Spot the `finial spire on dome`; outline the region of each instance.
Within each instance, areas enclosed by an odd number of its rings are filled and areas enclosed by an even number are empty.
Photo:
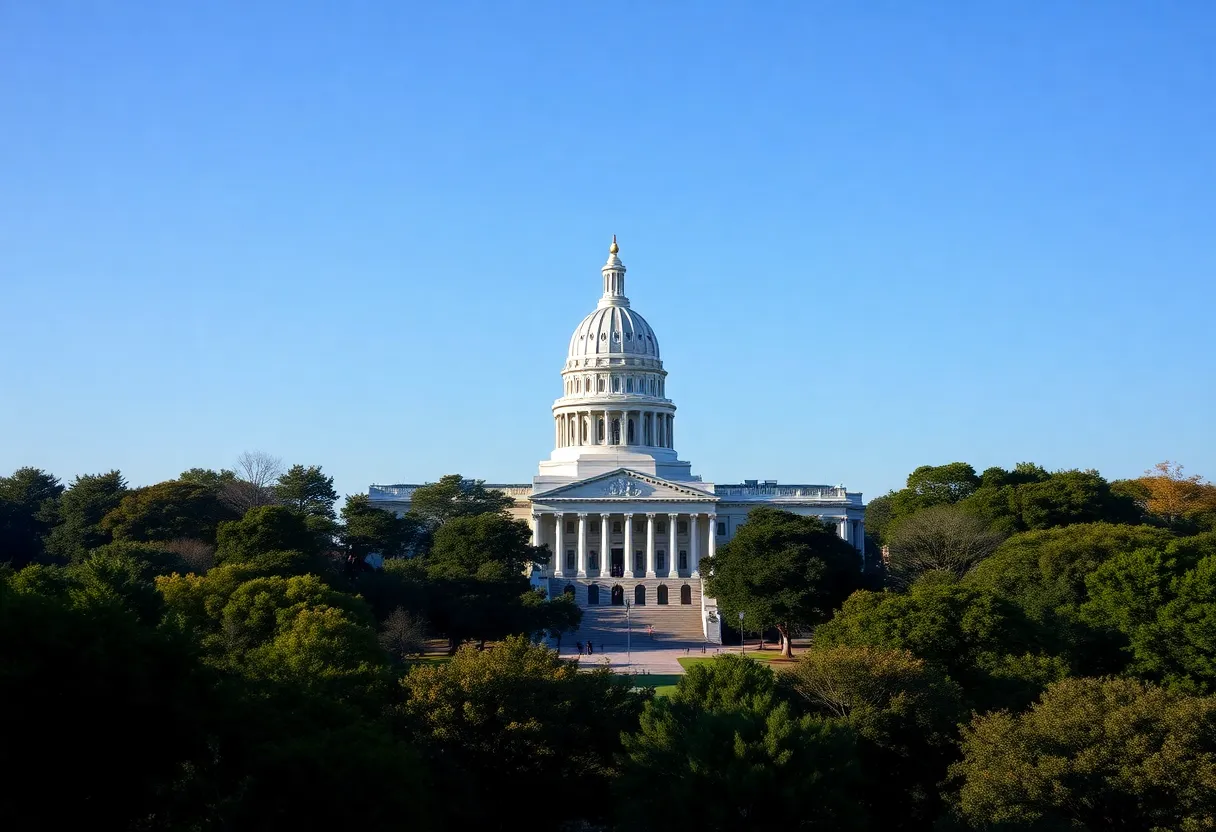
[[[615,255],[619,252],[619,247],[617,243],[616,235],[613,233],[613,238],[610,247],[610,254]]]

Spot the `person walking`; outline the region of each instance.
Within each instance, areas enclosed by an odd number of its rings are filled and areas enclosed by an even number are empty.
[[[653,635],[654,637],[653,629],[653,625],[648,625],[648,631],[649,639],[653,641]]]
[[[581,656],[584,654],[584,650],[583,643],[579,640],[576,644],[576,648],[579,655]]]
[[[591,641],[589,640],[586,645],[588,655],[593,655],[593,646]]]

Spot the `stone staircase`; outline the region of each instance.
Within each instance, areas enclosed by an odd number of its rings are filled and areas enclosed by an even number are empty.
[[[630,607],[627,623],[625,607],[621,606],[583,607],[583,618],[579,630],[563,635],[561,641],[563,653],[572,648],[578,642],[592,641],[596,654],[606,651],[623,653],[627,644],[627,634],[631,629],[630,645],[633,651],[688,647],[699,647],[705,643],[698,605]],[[648,626],[653,628],[653,639],[648,633]]]

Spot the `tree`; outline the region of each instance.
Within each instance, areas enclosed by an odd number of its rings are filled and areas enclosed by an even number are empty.
[[[800,656],[797,666],[781,676],[784,682],[813,714],[845,720],[858,735],[858,752],[865,781],[884,784],[881,789],[868,790],[862,797],[873,826],[885,829],[928,828],[941,811],[937,787],[955,756],[956,725],[963,716],[960,687],[942,671],[907,651],[864,646],[813,649]]]
[[[1001,536],[988,530],[983,522],[954,505],[938,505],[918,512],[900,522],[891,537],[888,582],[897,588],[905,588],[925,572],[944,572],[961,578],[978,563],[993,553],[1002,540]]]
[[[409,657],[423,652],[427,635],[427,628],[425,620],[401,607],[397,607],[382,624],[379,638],[381,646],[400,663]]]
[[[968,704],[981,709],[1022,706],[1033,700],[1047,683],[1067,674],[1068,663],[1050,655],[1048,634],[1024,615],[1016,605],[993,592],[940,576],[929,575],[913,583],[905,593],[854,592],[833,619],[814,630],[814,650],[835,646],[866,646],[905,650],[941,669],[962,686]]]
[[[217,487],[190,481],[171,480],[129,492],[122,499],[117,507],[102,518],[100,526],[117,540],[162,541],[177,539],[193,539],[214,544],[218,525],[222,522],[238,518],[236,513],[220,501]]]
[[[400,707],[401,716],[422,741],[443,804],[451,808],[453,829],[498,828],[513,822],[502,818],[503,807],[517,804],[521,795],[544,793],[544,811],[529,814],[529,827],[553,830],[572,820],[601,820],[609,804],[599,799],[587,800],[586,787],[606,785],[614,778],[622,731],[636,725],[643,696],[633,693],[606,669],[580,673],[577,663],[560,660],[553,651],[516,636],[485,652],[465,646],[445,665],[418,665],[402,681],[405,697]]]
[[[707,594],[717,598],[720,609],[729,619],[743,611],[752,622],[775,625],[782,638],[783,655],[792,656],[791,639],[794,632],[827,619],[852,591],[861,585],[861,563],[857,551],[816,518],[800,516],[776,509],[760,508],[752,511],[733,539],[718,550],[706,588]]]
[[[221,493],[224,487],[236,481],[235,472],[225,469],[218,471],[195,467],[182,472],[178,477],[178,481],[204,486],[208,488],[217,495]]]
[[[1136,627],[1136,619],[1147,619],[1150,613],[1142,607],[1130,622],[1131,651],[1134,657],[1133,670],[1182,691],[1208,694],[1216,692],[1216,534],[1204,535],[1207,552],[1194,566],[1172,580],[1162,595],[1169,599],[1157,609],[1153,618]],[[1161,586],[1163,576],[1155,576],[1147,582]],[[1177,556],[1177,549],[1166,553],[1167,565],[1172,555]]]
[[[425,485],[415,490],[411,496],[410,513],[419,519],[430,528],[437,528],[452,519],[490,513],[504,514],[514,503],[513,498],[504,493],[487,489],[483,480],[468,480],[457,474],[443,476],[438,482]]]
[[[334,505],[338,496],[333,487],[333,478],[325,475],[320,466],[303,466],[298,464],[293,466],[279,478],[273,490],[280,503],[306,516],[331,519],[335,518]]]
[[[0,478],[0,562],[8,562],[17,568],[42,559],[44,554],[44,539],[51,529],[56,516],[58,501],[64,490],[58,479],[42,470],[30,467],[17,469],[11,476]]]
[[[6,719],[4,740],[0,745],[0,763],[6,775],[0,794],[0,813],[10,828],[71,828],[86,823],[108,829],[145,828],[153,817],[171,829],[178,818],[179,787],[188,772],[207,761],[207,721],[214,685],[181,633],[155,626],[124,606],[121,592],[99,591],[106,578],[97,571],[34,566],[20,572],[0,571],[0,695]],[[48,771],[70,784],[48,799]]]
[[[525,522],[510,519],[500,513],[483,513],[453,518],[435,531],[431,550],[427,559],[428,571],[434,577],[456,577],[509,578],[522,577],[528,566],[534,563],[546,564],[548,560],[548,548],[531,545],[531,531]]]
[[[221,491],[221,499],[241,514],[253,508],[275,504],[276,500],[272,488],[283,472],[282,459],[261,451],[245,451],[237,459],[235,469],[235,479],[225,484]]]
[[[78,476],[59,498],[58,523],[51,531],[47,539],[47,552],[63,561],[80,560],[87,556],[88,551],[110,541],[112,536],[101,524],[102,519],[119,505],[128,490],[126,481],[118,470],[114,470],[103,474]]]
[[[839,721],[792,713],[790,703],[777,697],[772,672],[758,663],[735,656],[721,656],[710,663],[689,669],[672,697],[655,698],[646,704],[637,730],[624,736],[625,767],[617,788],[623,829],[693,828],[706,830],[847,829],[863,825],[857,797],[860,791],[853,732]]]
[[[1046,529],[1075,524],[1100,522],[1119,523],[1135,523],[1138,519],[1138,512],[1132,500],[1112,492],[1109,483],[1095,471],[1063,471],[1053,474],[1045,481],[1026,484],[1017,489],[1022,527],[1029,530]]]
[[[300,552],[302,569],[320,574],[329,571],[329,566],[323,558],[317,536],[308,526],[304,516],[284,506],[264,506],[249,510],[240,520],[222,523],[218,528],[216,558],[217,564],[251,562],[275,552]]]
[[[1184,476],[1182,464],[1163,461],[1147,471],[1138,481],[1145,491],[1144,505],[1148,511],[1162,518],[1170,526],[1203,513],[1216,512],[1216,485],[1206,481],[1199,475]]]
[[[972,494],[979,486],[980,480],[972,466],[966,463],[956,462],[938,466],[920,466],[911,473],[907,479],[907,490],[920,509],[936,505],[956,503]]]
[[[1216,812],[1216,699],[1188,697],[1128,679],[1068,679],[1053,684],[1027,713],[1017,715],[1001,712],[975,717],[963,733],[963,759],[951,770],[960,787],[956,807],[965,820],[976,828],[1066,829],[1208,829]]]
[[[367,495],[349,495],[341,511],[343,524],[342,539],[349,552],[361,559],[372,553],[377,553],[388,559],[404,557],[415,547],[420,530],[417,520],[412,517],[398,517],[394,513],[373,507]]]

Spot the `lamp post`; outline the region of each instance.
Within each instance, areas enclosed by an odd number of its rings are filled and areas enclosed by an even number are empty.
[[[741,655],[745,655],[745,635],[743,623],[745,615],[743,611],[738,612],[738,618],[740,622],[741,644]]]

